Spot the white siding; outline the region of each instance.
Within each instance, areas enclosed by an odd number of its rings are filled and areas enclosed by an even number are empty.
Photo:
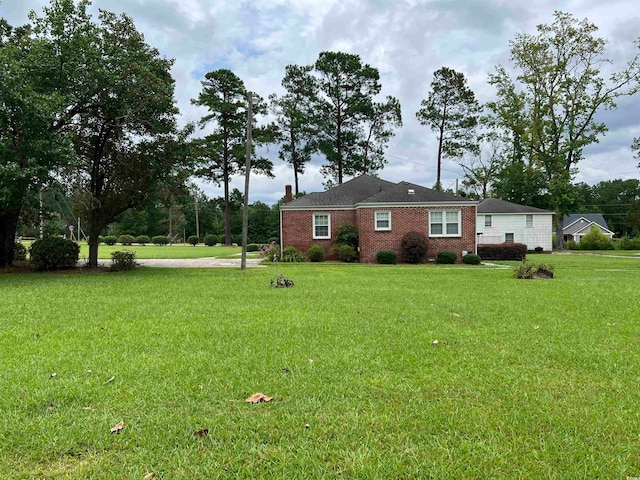
[[[526,218],[527,214],[498,214],[494,213],[490,214],[492,218],[492,227],[485,227],[485,214],[478,213],[477,216],[477,232],[482,235],[478,235],[478,244],[496,244],[505,242],[505,233],[514,233],[514,242],[526,244],[528,249],[532,250],[539,246],[545,251],[552,251],[552,214],[533,214],[533,227],[526,227]]]

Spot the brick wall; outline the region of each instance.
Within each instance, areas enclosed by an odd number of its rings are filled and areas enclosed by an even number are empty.
[[[461,237],[428,237],[428,210],[443,210],[443,207],[421,207],[369,208],[361,208],[357,210],[357,216],[360,239],[360,261],[364,263],[375,263],[375,256],[378,251],[384,249],[390,249],[396,251],[401,262],[401,239],[407,233],[413,231],[424,234],[427,238],[427,254],[424,261],[428,261],[428,257],[436,258],[438,252],[445,250],[454,251],[459,255],[457,261],[461,262],[462,250],[475,254],[476,224],[476,212],[473,206],[461,207]],[[391,210],[391,231],[375,231],[375,211]],[[450,207],[456,210],[460,208]]]
[[[449,250],[458,253],[457,261],[461,262],[462,250],[475,254],[476,228],[476,210],[474,206],[454,207],[446,207],[455,210],[461,209],[461,237],[428,238],[428,210],[443,210],[443,207],[421,207],[361,208],[357,210],[282,210],[282,247],[293,245],[304,254],[312,244],[323,245],[327,259],[336,259],[335,255],[330,255],[329,250],[336,240],[336,231],[339,224],[345,221],[353,223],[359,230],[360,246],[360,263],[375,263],[375,256],[378,251],[384,249],[392,249],[401,257],[400,245],[402,237],[410,231],[416,231],[427,236],[427,254],[424,261],[427,262],[429,257],[435,258],[440,251]],[[313,213],[329,213],[331,217],[331,240],[313,239]],[[391,231],[375,231],[374,217],[376,211],[391,210]]]
[[[336,241],[336,232],[339,224],[348,221],[355,225],[356,223],[356,214],[355,210],[340,210],[321,209],[317,210],[282,210],[282,247],[294,246],[305,255],[309,247],[314,244],[320,245],[324,247],[326,259],[338,259],[335,255],[330,255],[330,249]],[[330,213],[331,239],[313,239],[313,213]]]

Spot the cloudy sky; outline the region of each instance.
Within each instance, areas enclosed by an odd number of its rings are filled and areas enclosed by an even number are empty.
[[[401,101],[404,125],[388,145],[388,164],[378,175],[391,181],[405,180],[428,186],[435,184],[436,146],[434,133],[416,121],[415,113],[426,94],[434,71],[444,66],[463,72],[481,103],[491,100],[494,94],[486,79],[496,64],[509,64],[508,43],[516,33],[535,33],[535,25],[552,22],[554,9],[569,12],[580,18],[587,18],[600,28],[599,34],[609,41],[609,56],[621,67],[639,50],[632,43],[640,36],[640,15],[636,0],[336,0],[93,0],[92,11],[101,8],[130,15],[149,43],[167,57],[175,59],[176,96],[183,123],[198,119],[205,112],[189,104],[197,96],[205,73],[220,68],[229,68],[245,81],[248,88],[266,98],[271,93],[283,93],[280,84],[287,64],[307,65],[314,62],[321,51],[343,51],[361,55],[362,61],[380,69],[383,96],[394,95]],[[640,97],[619,101],[619,108],[601,115],[610,130],[600,143],[587,149],[576,180],[591,184],[614,178],[636,178],[640,175],[629,148],[634,137],[640,135]],[[282,197],[285,184],[293,184],[293,173],[277,157],[277,146],[267,152],[274,162],[275,179],[251,176],[251,201],[260,200],[270,204]],[[0,0],[0,15],[15,25],[25,22],[30,10],[40,11],[49,0]],[[318,171],[324,159],[317,157],[301,178],[300,189],[309,192],[322,190],[322,177]],[[453,161],[443,163],[443,185],[452,189],[457,178],[462,179],[461,170]],[[219,196],[222,190],[210,184],[201,184],[208,196]],[[243,179],[235,178],[232,186],[243,189]]]

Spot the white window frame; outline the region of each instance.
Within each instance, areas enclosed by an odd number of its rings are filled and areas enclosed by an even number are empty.
[[[312,217],[313,239],[331,239],[331,217],[330,213],[320,212],[314,212]],[[327,226],[328,233],[326,236],[318,235],[317,236],[316,229],[319,226],[323,226],[321,227]],[[317,225],[316,220],[320,216],[327,216],[327,225]]]
[[[390,231],[391,229],[391,212],[390,210],[386,210],[384,211],[375,211],[374,218],[374,225],[375,231]],[[379,219],[378,218],[378,214],[387,214],[389,218],[384,220],[388,220],[388,226],[386,227],[379,227],[378,224]]]
[[[429,237],[462,237],[462,231],[461,210],[444,209],[446,210],[433,210],[429,211]],[[447,222],[447,213],[453,213],[457,213],[457,220],[458,232],[454,234],[447,234],[447,223],[453,223],[451,222]],[[432,214],[440,213],[442,216],[442,222],[438,222],[436,223],[432,222]],[[440,224],[442,227],[442,233],[433,233],[432,228],[433,224]]]
[[[485,215],[484,222],[484,226],[487,227],[492,227],[492,215]]]
[[[534,224],[534,215],[532,214],[526,214],[526,228],[533,228]]]

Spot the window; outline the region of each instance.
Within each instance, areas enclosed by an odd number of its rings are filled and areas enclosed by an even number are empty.
[[[490,215],[485,215],[485,227],[491,227],[492,225],[492,216]]]
[[[514,241],[514,233],[505,233],[505,242],[509,243],[513,243]]]
[[[391,230],[391,211],[376,211],[375,214],[375,231],[386,231]]]
[[[325,213],[321,214],[313,214],[313,239],[330,239],[330,215]]]
[[[531,214],[527,214],[526,217],[526,227],[530,228],[533,227],[533,215]]]
[[[429,227],[429,236],[460,236],[461,228],[461,214],[460,210],[446,210],[444,211],[431,211],[429,215],[430,220]]]

